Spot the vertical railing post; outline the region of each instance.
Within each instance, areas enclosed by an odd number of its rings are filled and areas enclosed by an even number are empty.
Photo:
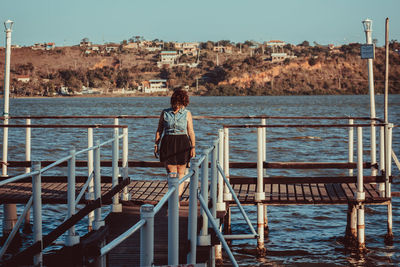
[[[190,180],[190,190],[189,207],[188,230],[188,239],[190,243],[190,248],[189,252],[187,256],[187,264],[196,264],[197,239],[197,218],[198,206],[197,204],[198,200],[197,195],[198,189],[199,167],[198,161],[192,158],[191,163],[192,169],[194,172]]]
[[[224,161],[223,166],[224,164],[224,169],[225,175],[228,181],[229,181],[230,172],[229,167],[229,128],[224,128],[224,147],[223,145],[224,153]],[[225,185],[224,188],[224,201],[230,201],[232,200],[232,196],[229,190],[228,186]]]
[[[112,144],[112,186],[113,188],[118,185],[119,170],[118,165],[119,153],[119,149],[118,128],[114,128],[114,140]],[[112,203],[112,212],[122,212],[122,206],[119,202],[119,193],[118,193],[113,196]]]
[[[123,178],[124,180],[128,178],[129,176],[128,157],[128,147],[129,149],[128,142],[128,128],[123,128],[123,139],[122,158],[122,162]],[[124,187],[121,199],[124,201],[128,201],[130,199],[130,195],[128,192],[128,186],[127,186],[125,187]]]
[[[217,211],[221,212],[225,212],[226,208],[226,204],[223,200],[223,193],[224,183],[222,175],[219,171],[218,174],[218,178],[217,199],[217,203],[216,205]],[[221,167],[223,170],[224,166],[224,160],[223,162],[224,154],[224,130],[219,128],[218,133],[218,163]],[[220,243],[216,245],[215,246],[215,258],[220,262],[224,261],[223,260],[221,243]]]
[[[100,140],[96,140],[96,146],[94,150],[94,197],[96,200],[101,198],[101,167],[100,146]],[[102,219],[101,210],[101,206],[98,208],[94,210],[95,214],[93,225],[93,229],[96,230],[105,225],[104,221]]]
[[[266,127],[263,127],[262,130],[262,140],[263,140],[262,144],[262,148],[263,162],[267,161],[266,160]],[[266,119],[264,118],[262,119],[261,120],[261,125],[266,126]],[[264,172],[266,172],[265,170]]]
[[[357,227],[358,249],[361,250],[365,250],[365,228],[364,207],[365,195],[363,181],[363,140],[362,127],[357,127],[357,190],[356,194],[357,208]]]
[[[140,234],[140,266],[153,266],[154,256],[154,206],[150,204],[145,204],[141,206],[140,211],[141,219],[144,219],[146,222],[141,229]]]
[[[262,136],[262,143],[263,153],[262,151],[263,159],[263,163],[266,163],[266,151],[267,137],[266,132],[267,134],[267,128],[265,127],[263,127]],[[269,231],[268,222],[268,210],[267,205],[264,205],[264,231],[267,235]],[[262,118],[264,119],[261,119],[261,125],[266,126],[267,119],[266,118]],[[265,168],[263,170],[265,178],[266,177],[268,177],[267,169]]]
[[[373,120],[371,120],[371,166],[372,164],[371,171],[371,176],[375,176],[377,175],[377,171],[376,164],[377,163],[376,156],[376,132],[375,121]]]
[[[179,265],[179,179],[177,173],[173,172],[174,173],[169,173],[168,178],[168,187],[170,191],[173,187],[175,190],[171,196],[168,200],[168,265]]]
[[[389,123],[386,127],[387,127],[386,131],[387,135],[386,140],[386,149],[385,182],[385,197],[387,198],[391,198],[391,187],[390,178],[391,174],[392,154],[392,132],[393,124]],[[387,233],[385,237],[385,241],[390,244],[393,242],[393,236],[392,227],[393,223],[392,210],[392,204],[391,200],[390,200],[387,206]]]
[[[87,155],[88,159],[87,169],[88,173],[88,177],[89,177],[94,174],[93,173],[94,168],[93,161],[93,150],[89,150]],[[89,183],[86,198],[88,200],[94,200],[94,177]],[[87,145],[88,148],[93,147],[93,128],[88,128],[87,131],[88,136]],[[94,219],[94,213],[93,211],[88,214],[88,230],[91,232]]]
[[[223,200],[223,192],[224,184],[222,174],[218,172],[218,182],[217,207],[217,211],[225,211],[226,209],[226,205],[224,201]],[[224,153],[224,133],[223,129],[219,129],[218,134],[218,162],[222,169],[224,168],[224,163],[223,159]]]
[[[213,144],[213,148],[211,156],[211,179],[210,190],[211,208],[211,212],[214,218],[216,218],[217,210],[217,186],[218,172],[217,168],[218,154],[218,140],[214,140]]]
[[[213,148],[211,158],[211,179],[210,192],[211,210],[211,214],[216,221],[217,217],[217,186],[218,172],[217,168],[218,154],[218,140],[214,140],[213,144]],[[215,246],[210,247],[210,266],[215,266]]]
[[[31,126],[30,128],[31,123],[31,119],[26,119],[26,126],[25,151],[25,160],[27,161],[31,161]],[[23,232],[28,233],[29,233],[32,231],[30,223],[30,210],[28,210],[26,214],[23,228]],[[25,169],[25,173],[27,173],[31,172],[31,168],[30,167],[26,167]]]
[[[70,149],[70,158],[68,161],[68,193],[67,191],[68,218],[71,218],[75,213],[75,193],[76,187],[75,189],[76,179],[76,174],[75,170],[76,166],[75,148]],[[75,228],[75,226],[71,226],[73,227],[69,228],[68,233],[66,236],[66,240],[65,242],[66,246],[72,246],[79,243],[79,239],[80,239],[79,235],[76,235]]]
[[[263,156],[263,150],[262,146],[263,140],[263,131],[261,127],[260,127],[258,128],[257,129],[257,187],[255,195],[255,200],[256,202],[260,202],[265,199],[264,187],[263,162],[264,157]]]
[[[263,151],[263,145],[262,143],[266,141],[263,138],[263,130],[260,126],[257,129],[257,186],[255,196],[255,200],[257,203],[257,214],[258,236],[259,234],[257,245],[257,250],[259,255],[263,255],[265,253],[264,240],[264,206],[262,202],[265,198],[264,187],[264,181],[263,158],[264,160]]]
[[[380,137],[379,142],[379,150],[380,154],[379,159],[380,159],[379,170],[381,174],[385,173],[385,128],[384,126],[380,126],[379,129],[380,129],[379,134]],[[385,197],[385,183],[383,182],[377,184],[377,188],[381,197]]]
[[[210,150],[205,154],[205,158],[201,165],[202,170],[201,173],[201,194],[204,200],[208,201],[209,197],[208,191],[209,183],[209,154]],[[209,246],[211,243],[211,237],[208,233],[208,218],[206,213],[205,210],[201,209],[202,222],[202,226],[199,237],[198,238],[198,245],[201,246]]]
[[[354,161],[354,127],[350,126],[348,130],[348,159],[349,163],[353,163]],[[353,170],[351,167],[348,171],[348,175],[351,176],[353,176]],[[349,125],[353,125],[354,121],[353,119],[349,119]]]
[[[391,196],[391,189],[390,178],[391,174],[392,154],[392,132],[393,124],[389,123],[386,127],[387,128],[386,133],[387,137],[386,138],[386,156],[385,175],[385,197],[390,198]]]
[[[33,171],[39,171],[38,174],[32,176],[32,184],[33,206],[33,231],[34,243],[39,242],[41,243],[41,249],[39,253],[34,256],[33,262],[35,266],[41,266],[43,260],[42,251],[43,247],[42,240],[42,210],[41,187],[41,172],[40,174],[41,166],[41,162],[33,162],[32,167]]]

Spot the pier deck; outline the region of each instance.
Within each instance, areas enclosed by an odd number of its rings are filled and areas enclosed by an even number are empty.
[[[313,183],[294,183],[292,179],[299,179],[298,177],[286,178],[274,177],[276,178],[265,178],[264,184],[266,197],[263,203],[269,205],[285,205],[306,204],[319,205],[346,204],[354,201],[354,195],[356,191],[356,184],[353,182],[331,183],[333,182],[323,183],[322,179],[330,180],[325,177],[316,178],[311,176],[309,181],[317,181]],[[134,180],[128,186],[128,190],[131,195],[131,202],[138,205],[147,203],[150,204],[156,204],[165,194],[168,190],[168,186],[166,180],[152,180],[148,181]],[[0,204],[9,203],[25,203],[29,200],[32,190],[31,183],[25,182],[19,183],[11,183],[0,188]],[[44,204],[67,204],[67,184],[62,182],[49,182],[46,178],[42,185],[42,200]],[[255,194],[256,186],[254,178],[231,178],[232,185],[241,203],[254,205],[255,201]],[[364,188],[366,195],[365,203],[372,204],[383,204],[390,199],[380,197],[375,185],[371,183],[365,183]],[[189,187],[186,183],[185,188],[180,200],[181,205],[188,205],[189,197]],[[102,196],[112,188],[112,183],[109,181],[102,183]],[[77,182],[77,193],[85,183]],[[346,177],[342,177],[341,180],[346,181]],[[86,202],[82,198],[81,203]],[[354,179],[347,177],[347,180]]]

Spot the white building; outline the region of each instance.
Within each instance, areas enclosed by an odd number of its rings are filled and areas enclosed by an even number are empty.
[[[142,85],[139,88],[142,92],[147,93],[152,93],[161,92],[166,93],[169,91],[167,83],[167,80],[163,79],[159,79],[161,80],[151,80],[143,82],[142,81]]]
[[[157,62],[158,67],[162,67],[163,65],[167,65],[172,66],[177,63],[178,55],[177,51],[161,51],[160,56],[161,54],[161,61]]]

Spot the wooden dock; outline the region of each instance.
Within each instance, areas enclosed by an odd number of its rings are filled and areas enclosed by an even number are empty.
[[[301,183],[295,183],[294,180],[306,179],[297,177],[288,178],[278,177],[269,177],[264,180],[266,198],[262,202],[267,205],[280,205],[301,204],[324,205],[346,204],[354,201],[354,195],[356,191],[356,186],[355,182],[348,182],[336,183],[330,182],[324,183],[323,180],[332,181],[329,177],[310,177],[308,180],[317,182]],[[147,181],[139,180],[132,180],[128,186],[128,191],[131,195],[130,203],[138,205],[145,204],[157,204],[168,190],[168,183],[164,180],[151,180]],[[0,187],[0,204],[9,203],[25,203],[29,200],[32,190],[31,182],[21,182],[19,183],[13,183]],[[48,182],[50,178],[44,178],[45,182],[42,183],[42,200],[44,204],[67,204],[67,184],[60,182]],[[255,201],[255,193],[256,189],[255,178],[236,178],[232,177],[230,181],[239,199],[242,204],[254,205]],[[390,199],[380,197],[374,182],[364,183],[364,189],[366,193],[365,204],[382,204]],[[189,197],[189,186],[187,184],[181,197],[180,202],[183,206],[188,205]],[[102,183],[102,195],[106,194],[112,187],[111,181]],[[78,194],[84,184],[83,182],[76,182],[76,190]],[[376,176],[378,178],[366,177],[366,180],[381,181],[383,177]],[[350,181],[356,179],[353,177],[341,177],[342,181]],[[83,198],[80,203],[86,203]],[[102,204],[111,204],[106,202]]]

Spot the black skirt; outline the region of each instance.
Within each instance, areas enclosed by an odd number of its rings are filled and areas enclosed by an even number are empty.
[[[189,138],[187,135],[164,135],[161,142],[160,155],[160,161],[165,162],[170,165],[183,165],[187,164],[190,160],[190,154],[191,146]]]

